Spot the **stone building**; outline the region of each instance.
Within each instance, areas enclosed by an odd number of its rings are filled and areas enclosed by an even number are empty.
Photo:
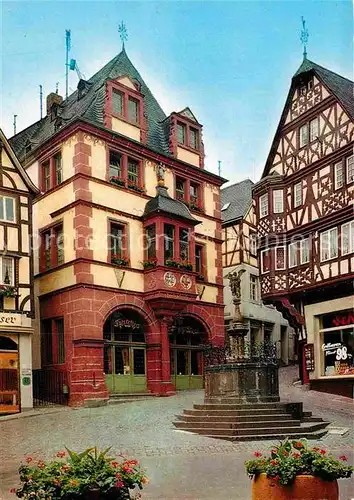
[[[240,310],[246,334],[245,338],[252,343],[268,342],[276,343],[278,357],[284,365],[295,360],[294,344],[295,340],[293,329],[289,326],[288,322],[272,305],[266,305],[262,302],[259,281],[259,271],[257,257],[257,239],[255,215],[252,199],[252,192],[253,182],[248,179],[243,181],[233,184],[221,190],[221,205],[223,240],[222,252],[223,260],[224,294],[225,309],[224,314],[226,329],[235,319],[235,308],[228,277],[232,273],[238,273],[240,280]]]
[[[38,240],[38,249],[34,256],[35,289],[38,322],[34,338],[34,364],[49,376],[62,373],[69,393],[69,404],[82,404],[89,399],[106,399],[110,393],[152,392],[157,395],[173,394],[175,390],[203,387],[203,357],[201,345],[207,343],[222,344],[224,340],[223,296],[221,250],[220,187],[224,180],[204,169],[204,151],[201,125],[189,108],[166,115],[123,49],[121,52],[88,80],[79,80],[76,91],[65,100],[55,93],[48,96],[46,116],[12,138],[11,144],[25,166],[27,173],[42,192],[35,199],[33,217],[34,233]]]
[[[32,320],[34,311],[33,288],[33,266],[31,250],[32,215],[32,198],[38,191],[27,175],[0,128],[0,414],[9,413],[15,413],[33,406],[32,389],[32,341],[33,329]]]
[[[311,388],[345,395],[353,397],[354,367],[353,361],[354,347],[353,281],[354,273],[354,218],[353,214],[354,172],[353,140],[354,136],[354,113],[353,82],[305,58],[292,80],[289,92],[261,179],[253,188],[258,232],[262,298],[266,303],[275,305],[298,331],[301,346],[300,357],[301,375],[303,382],[310,382]]]

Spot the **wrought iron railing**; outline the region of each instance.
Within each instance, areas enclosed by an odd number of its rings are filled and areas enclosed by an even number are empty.
[[[61,405],[68,405],[68,387],[67,372],[48,369],[39,369],[37,370],[33,370],[33,392],[34,406]]]
[[[229,364],[235,362],[269,362],[269,364],[275,364],[277,361],[277,352],[276,345],[268,342],[262,342],[256,343],[244,340],[241,344],[241,347],[239,343],[237,351],[228,345],[222,346],[214,346],[211,344],[207,344],[203,346],[205,366],[208,366],[222,364]]]

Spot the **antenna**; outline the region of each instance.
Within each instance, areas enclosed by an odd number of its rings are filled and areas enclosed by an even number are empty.
[[[44,118],[43,117],[43,89],[42,85],[39,85],[40,93],[39,92],[40,98],[40,119]]]
[[[218,175],[221,176],[221,160],[218,160]]]
[[[14,135],[16,135],[16,128],[17,116],[19,115],[14,114],[13,117],[14,115],[13,125]]]
[[[56,82],[56,94],[58,94],[59,86],[59,82]]]
[[[77,75],[79,79],[84,79],[86,78],[84,74],[80,72],[79,68],[75,59],[70,59],[69,68],[70,70],[75,71],[76,71]]]
[[[68,98],[68,85],[69,65],[69,53],[71,46],[71,30],[66,30],[66,64],[65,62],[66,70],[66,98]]]

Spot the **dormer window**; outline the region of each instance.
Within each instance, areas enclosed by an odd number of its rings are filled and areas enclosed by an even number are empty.
[[[136,123],[140,122],[139,121],[139,104],[138,100],[131,97],[129,97],[128,100],[128,117],[129,121]]]
[[[114,90],[113,89],[112,96],[112,109],[113,113],[123,116],[123,95],[121,92]]]
[[[110,96],[110,104],[108,100],[108,105],[106,109],[106,116],[105,120],[106,126],[111,127],[110,122],[112,116],[136,126],[144,126],[143,105],[143,97],[131,80],[126,77],[120,81],[111,81],[107,82],[107,91]]]
[[[189,125],[177,121],[177,140],[178,144],[180,144],[192,149],[196,150],[200,150],[199,137],[199,130]]]
[[[177,139],[179,144],[187,145],[186,144],[186,125],[185,125],[181,123],[177,123]]]
[[[199,149],[199,137],[198,130],[195,129],[191,127],[189,129],[189,146],[194,149]]]

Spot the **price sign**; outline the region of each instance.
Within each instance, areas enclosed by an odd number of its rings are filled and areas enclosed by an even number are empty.
[[[304,347],[304,353],[306,370],[309,371],[314,371],[315,367],[314,352],[314,344],[306,344]]]

